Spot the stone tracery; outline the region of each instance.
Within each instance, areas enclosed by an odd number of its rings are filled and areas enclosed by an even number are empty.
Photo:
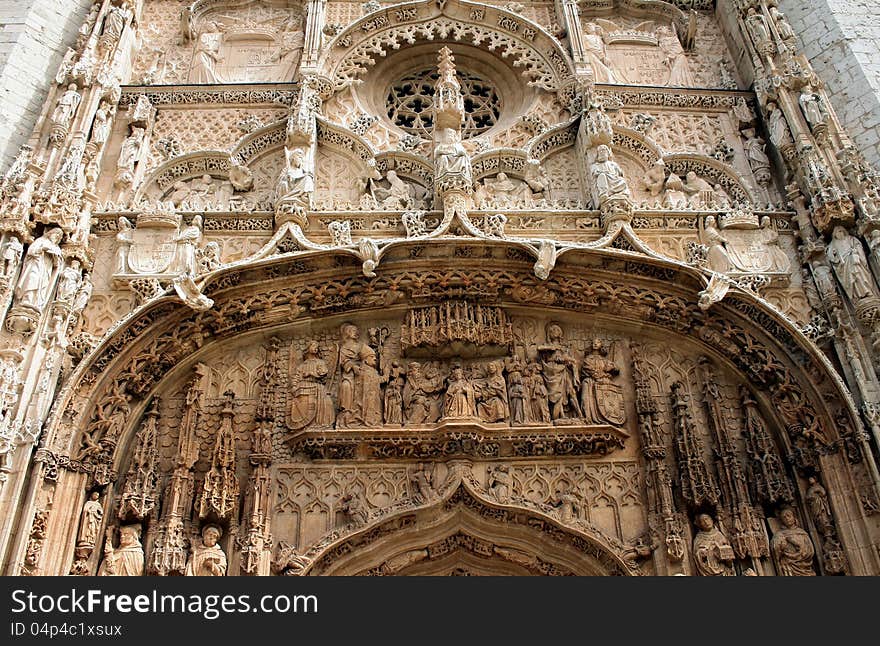
[[[872,173],[852,154],[830,154],[845,141],[818,82],[792,64],[792,33],[774,3],[757,2],[740,16],[743,44],[760,62],[787,56],[786,79],[775,84],[757,74],[756,92],[738,91],[716,17],[706,2],[690,15],[665,2],[587,3],[558,26],[548,3],[503,7],[455,0],[378,6],[363,14],[330,0],[326,19],[294,3],[250,0],[162,2],[146,6],[138,24],[116,9],[94,17],[94,39],[67,58],[50,101],[36,165],[27,150],[1,183],[4,339],[23,339],[29,354],[0,350],[0,473],[19,444],[44,433],[35,466],[56,500],[37,498],[11,566],[27,574],[394,574],[467,571],[542,574],[829,574],[877,572],[877,560],[860,549],[876,510],[876,466],[855,400],[868,410],[874,366],[864,343],[878,345],[873,246]],[[148,87],[118,88],[85,72],[90,57],[109,61]],[[377,73],[397,69],[387,120],[371,116]],[[815,339],[825,318],[840,331],[835,364],[794,323],[794,311]],[[136,31],[143,40],[134,60],[107,54]],[[775,187],[783,164],[801,186]],[[200,133],[191,129],[198,113],[212,115]]]

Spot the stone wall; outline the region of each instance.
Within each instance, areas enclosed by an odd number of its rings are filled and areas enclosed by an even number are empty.
[[[0,111],[0,172],[4,172],[20,147],[29,137],[38,118],[51,81],[68,46],[72,45],[90,7],[92,0],[0,0]]]
[[[781,0],[780,5],[798,34],[802,48],[821,79],[825,80],[832,103],[843,125],[870,161],[880,165],[880,59],[876,55],[880,47],[880,7],[875,0],[813,0],[807,3],[800,0]]]

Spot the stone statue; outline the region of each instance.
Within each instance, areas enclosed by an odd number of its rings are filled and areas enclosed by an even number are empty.
[[[838,225],[833,229],[831,242],[827,246],[827,255],[837,277],[846,293],[854,303],[875,296],[875,288],[862,244],[858,239],[848,233],[843,226]]]
[[[325,384],[329,371],[327,364],[320,356],[318,341],[310,341],[303,352],[302,361],[291,371],[290,382],[291,389],[290,412],[288,423],[293,431],[308,427],[319,428],[331,427],[335,418],[333,403],[327,391]]]
[[[526,420],[525,414],[526,406],[525,402],[527,397],[526,388],[523,381],[523,377],[520,372],[516,372],[509,375],[508,380],[508,393],[510,409],[511,425],[523,425]]]
[[[478,414],[483,421],[490,423],[502,422],[507,420],[509,416],[509,408],[507,388],[500,362],[494,361],[487,365],[488,376],[483,384],[479,384],[478,391],[479,402],[477,408]]]
[[[107,101],[102,101],[95,114],[92,129],[90,141],[99,148],[105,144],[109,137],[112,125],[112,109],[110,105]]]
[[[336,418],[336,428],[344,428],[356,425],[361,420],[361,413],[357,395],[361,389],[360,376],[360,357],[362,345],[359,340],[360,332],[356,326],[349,324],[344,324],[341,329],[342,343],[339,350],[339,367],[341,374],[338,390],[337,400],[339,409]]]
[[[373,192],[374,196],[378,203],[383,209],[396,211],[399,210],[405,210],[414,207],[415,203],[415,191],[413,186],[400,178],[395,171],[389,170],[386,174],[386,179],[391,186],[387,189],[380,187],[374,187]]]
[[[711,184],[705,180],[697,176],[696,172],[690,170],[686,175],[685,180],[682,185],[685,192],[689,197],[688,202],[691,208],[697,209],[708,208],[714,203],[714,190]]]
[[[112,529],[107,529],[104,551],[104,559],[98,570],[98,576],[142,576],[144,572],[144,550],[140,541],[141,525],[127,525],[119,528],[120,538],[119,547],[114,548],[112,544]]]
[[[397,361],[393,361],[386,377],[386,385],[384,395],[384,421],[386,425],[401,426],[403,423],[403,391],[405,384],[405,375],[403,370]]]
[[[665,187],[666,177],[666,167],[663,159],[658,159],[653,165],[645,174],[644,179],[644,184],[651,196],[657,197],[662,193]]]
[[[710,515],[703,513],[697,516],[696,523],[699,530],[694,539],[693,551],[697,572],[704,576],[734,576],[735,574],[732,564],[735,558],[733,549],[725,535],[716,527]]]
[[[455,365],[452,369],[447,385],[444,408],[444,418],[472,418],[476,417],[475,389],[473,383],[465,376],[463,368],[459,365]]]
[[[227,558],[221,547],[217,543],[222,534],[221,528],[216,525],[210,524],[202,528],[201,533],[202,539],[200,545],[193,545],[191,554],[186,565],[185,576],[225,576],[227,569]]]
[[[783,527],[774,533],[771,543],[771,548],[778,566],[780,576],[815,576],[812,563],[815,552],[811,538],[806,531],[799,526],[794,512],[791,508],[785,507],[779,513],[778,517]]]
[[[191,276],[195,276],[198,269],[197,258],[197,249],[202,237],[202,217],[199,215],[195,215],[192,220],[190,225],[183,227],[179,234],[172,240],[178,244],[177,253],[177,272]]]
[[[216,66],[221,60],[219,50],[223,34],[221,25],[215,22],[208,22],[199,36],[189,74],[188,82],[196,84],[209,84],[222,82],[216,71]]]
[[[364,343],[359,352],[360,365],[358,369],[358,400],[360,422],[369,427],[378,427],[382,425],[382,394],[381,389],[382,379],[377,370],[378,357],[375,351]]]
[[[806,119],[812,130],[819,126],[825,125],[827,119],[826,112],[819,94],[814,91],[811,86],[805,86],[802,90],[798,100],[800,106]]]
[[[765,142],[762,138],[755,136],[755,131],[752,129],[747,129],[742,133],[745,139],[744,146],[747,157],[752,171],[759,183],[763,183],[769,180],[771,164],[768,156],[765,151]]]
[[[595,183],[598,199],[600,206],[612,198],[618,196],[630,198],[629,188],[620,166],[613,160],[610,148],[603,144],[598,147],[596,160],[591,167],[591,175]]]
[[[437,493],[434,487],[432,469],[422,462],[415,471],[413,471],[410,479],[414,487],[416,495],[420,498],[423,503],[431,502],[437,498]]]
[[[583,37],[585,53],[593,71],[594,82],[599,83],[615,83],[619,82],[614,73],[609,66],[607,59],[606,45],[603,37],[604,32],[601,26],[595,23],[590,22],[585,25]]]
[[[671,209],[682,209],[688,206],[688,197],[685,192],[683,183],[680,177],[676,173],[671,173],[666,181],[665,188],[665,194],[663,202],[663,207]]]
[[[548,393],[542,373],[542,366],[536,362],[527,367],[527,379],[525,385],[528,405],[526,407],[526,420],[547,424],[551,423],[551,418],[548,401]]]
[[[477,200],[483,207],[498,208],[506,208],[524,205],[526,198],[526,193],[530,193],[527,184],[520,180],[511,180],[506,173],[500,171],[495,178],[485,178],[480,186]]]
[[[124,175],[133,173],[134,167],[138,160],[145,133],[145,129],[140,127],[133,127],[129,136],[123,141],[117,161],[117,172]]]
[[[833,518],[827,492],[822,484],[816,478],[811,476],[808,480],[808,487],[805,495],[805,499],[816,527],[820,532],[824,536],[830,535],[833,531]]]
[[[772,143],[780,149],[794,143],[784,115],[782,111],[774,101],[767,104],[768,122],[768,129]]]
[[[17,271],[19,262],[20,262],[23,250],[23,245],[17,236],[13,235],[9,235],[0,248],[0,258],[2,258],[2,276],[8,280],[12,279]]]
[[[713,271],[721,273],[730,272],[732,265],[726,248],[727,240],[717,227],[715,215],[706,217],[703,235],[704,243],[708,249],[707,255],[708,267]]]
[[[43,308],[48,301],[53,284],[54,275],[56,268],[61,261],[61,251],[59,245],[63,236],[63,231],[59,228],[49,228],[43,235],[30,245],[24,258],[20,275],[15,293],[16,300],[19,305],[39,310]]]
[[[659,45],[664,55],[663,65],[669,70],[669,76],[666,83],[666,87],[689,87],[694,83],[688,65],[688,61],[677,35],[668,27],[660,27],[657,31]]]
[[[539,350],[544,356],[542,363],[542,370],[548,398],[550,411],[553,421],[582,417],[582,413],[578,399],[578,381],[576,375],[576,363],[568,348],[563,345],[563,333],[561,327],[555,323],[551,323],[547,329],[547,346],[539,346]]]
[[[488,488],[498,502],[502,504],[506,504],[510,501],[510,497],[512,488],[512,477],[509,472],[509,467],[503,464],[497,466],[488,473]]]
[[[66,91],[61,95],[52,115],[52,122],[54,127],[69,127],[78,108],[82,100],[82,95],[78,92],[78,88],[75,83],[71,83]]]
[[[769,11],[770,15],[776,26],[777,33],[782,41],[790,41],[796,38],[795,32],[785,16],[786,15],[775,6],[770,6]]]
[[[431,377],[423,373],[421,364],[414,362],[410,362],[407,367],[407,375],[406,382],[403,392],[403,401],[406,423],[418,425],[436,422],[439,417],[435,397],[442,389],[442,382],[439,376]]]
[[[460,140],[460,135],[453,128],[442,128],[439,132],[439,137],[434,149],[434,157],[435,177],[454,174],[470,179],[471,175],[471,166],[467,152]]]
[[[612,378],[620,372],[614,362],[607,357],[609,351],[601,339],[594,339],[590,351],[584,358],[581,370],[582,375],[580,399],[583,416],[587,424],[605,424],[622,425],[626,418],[622,388],[613,383]]]
[[[104,514],[102,505],[99,501],[99,492],[95,491],[90,494],[89,498],[84,504],[81,516],[81,521],[76,543],[77,547],[87,547],[94,548],[97,542]]]
[[[307,205],[314,190],[314,178],[312,173],[305,165],[305,153],[299,148],[290,149],[285,148],[286,165],[276,184],[275,201],[292,201],[303,205]]]
[[[125,274],[129,272],[128,262],[129,254],[134,241],[133,240],[132,226],[130,221],[124,216],[120,216],[117,223],[118,231],[116,235],[117,247],[117,273],[121,274]]]
[[[770,265],[769,270],[777,272],[789,272],[791,266],[791,262],[787,254],[778,246],[779,234],[773,227],[769,216],[762,216],[760,223],[763,234],[763,240],[770,258]]]
[[[770,33],[764,17],[758,13],[754,7],[750,7],[748,11],[745,21],[750,34],[757,49],[761,51],[762,47],[771,42]]]
[[[61,270],[56,293],[56,300],[64,302],[70,302],[76,294],[80,284],[82,276],[80,261],[76,259],[72,259],[69,266]]]

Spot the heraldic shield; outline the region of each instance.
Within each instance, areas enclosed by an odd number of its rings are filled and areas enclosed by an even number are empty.
[[[603,418],[611,424],[617,426],[624,425],[626,418],[625,407],[623,391],[621,387],[613,383],[596,383],[594,385],[598,409]]]

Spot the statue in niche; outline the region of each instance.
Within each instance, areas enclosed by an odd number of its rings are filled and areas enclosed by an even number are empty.
[[[747,158],[753,173],[756,179],[759,183],[765,183],[769,181],[770,175],[770,161],[765,151],[766,147],[764,139],[756,136],[754,129],[748,129],[742,132],[745,139],[744,146]]]
[[[656,31],[659,46],[663,52],[664,56],[663,64],[670,71],[666,86],[671,87],[688,87],[694,83],[690,72],[686,55],[676,34],[669,27],[661,26]]]
[[[495,467],[488,472],[488,487],[489,491],[499,503],[506,504],[510,501],[510,497],[512,490],[512,478],[507,465],[502,464]]]
[[[591,167],[591,175],[595,183],[599,204],[601,206],[611,199],[617,197],[629,198],[630,194],[628,186],[621,167],[613,160],[610,148],[603,144],[598,147],[596,160]]]
[[[439,415],[437,396],[442,390],[443,386],[442,379],[439,375],[435,376],[430,376],[422,371],[422,366],[417,362],[410,362],[407,367],[407,377],[403,392],[403,402],[406,421],[409,424],[419,425],[438,421]]]
[[[817,127],[826,125],[827,120],[827,112],[825,108],[820,95],[814,91],[811,86],[805,86],[802,90],[798,100],[799,104],[810,127],[814,132]]]
[[[82,279],[82,271],[80,261],[74,258],[68,266],[61,271],[56,292],[56,300],[64,302],[70,302],[76,294]]]
[[[703,233],[703,237],[704,243],[708,249],[707,256],[708,265],[709,269],[721,273],[725,273],[731,271],[731,263],[726,246],[728,241],[720,231],[717,226],[715,216],[707,216]]]
[[[584,358],[581,370],[582,377],[581,386],[581,405],[584,418],[587,424],[610,424],[619,426],[625,424],[626,414],[622,388],[613,383],[613,377],[619,374],[619,370],[612,359],[608,359],[608,349],[601,339],[593,339],[590,351]]]
[[[586,56],[592,68],[593,72],[594,82],[599,83],[615,83],[619,82],[608,63],[606,45],[604,39],[604,31],[600,25],[591,22],[584,25],[584,34],[583,38]]]
[[[440,177],[451,174],[457,174],[469,179],[471,175],[471,166],[467,152],[461,142],[459,133],[451,128],[441,128],[437,134],[437,142],[434,148],[434,155],[435,177]]]
[[[108,101],[101,101],[100,105],[95,114],[91,135],[90,142],[100,149],[105,144],[109,137],[112,126],[112,119],[113,109]]]
[[[806,531],[799,526],[794,512],[790,507],[785,507],[778,513],[778,518],[783,527],[774,533],[771,542],[771,548],[779,569],[779,576],[814,576],[813,563],[815,552],[811,538]]]
[[[84,504],[81,515],[80,527],[77,538],[76,546],[93,548],[96,546],[104,514],[102,505],[99,501],[100,496],[99,492],[95,491],[90,494],[89,498]]]
[[[822,535],[827,537],[832,534],[834,529],[833,522],[833,518],[827,492],[823,486],[816,477],[812,476],[808,478],[808,487],[805,495],[805,499],[817,529]]]
[[[385,379],[387,383],[384,395],[384,421],[386,425],[401,426],[403,423],[403,391],[405,384],[405,373],[397,361],[392,362]]]
[[[109,50],[112,45],[118,42],[125,27],[126,20],[130,12],[123,7],[117,6],[111,6],[109,10],[105,15],[103,21],[100,39],[105,50]]]
[[[216,66],[221,62],[220,51],[220,46],[223,35],[223,28],[218,22],[207,22],[199,35],[188,79],[188,83],[199,84],[210,84],[222,82],[216,71]]]
[[[59,245],[63,236],[62,228],[53,227],[44,232],[39,238],[30,245],[23,260],[21,272],[15,291],[15,296],[17,304],[38,310],[42,309],[48,301],[56,268],[61,262],[62,254]]]
[[[768,129],[771,141],[779,150],[793,144],[793,140],[784,115],[782,111],[776,103],[771,101],[767,104],[768,122]]]
[[[82,100],[82,96],[78,91],[78,87],[75,83],[71,83],[66,91],[61,96],[52,114],[52,122],[54,127],[69,127],[78,108]]]
[[[554,498],[554,503],[557,509],[557,514],[560,521],[564,523],[568,523],[579,518],[581,501],[577,495],[568,490],[557,492]]]
[[[547,424],[551,423],[551,418],[548,401],[548,394],[542,372],[541,364],[533,363],[527,367],[524,386],[525,386],[527,406],[525,410],[527,421]]]
[[[292,201],[300,204],[307,205],[314,190],[314,175],[305,165],[305,155],[302,149],[296,148],[291,149],[285,148],[286,165],[280,176],[276,185],[275,197],[276,201]]]
[[[114,548],[112,544],[112,528],[107,530],[105,539],[104,558],[98,570],[98,576],[142,576],[144,572],[144,551],[140,539],[142,529],[140,525],[125,525],[119,528],[120,542],[118,547]]]
[[[476,398],[474,385],[464,372],[463,366],[455,365],[452,370],[447,382],[444,409],[444,418],[476,418]]]
[[[6,241],[4,241],[0,250],[0,258],[2,258],[2,276],[8,280],[12,279],[17,269],[23,253],[23,245],[18,237],[10,234]]]
[[[699,530],[694,539],[693,550],[697,572],[703,576],[735,576],[733,565],[735,555],[733,549],[725,535],[716,527],[713,519],[709,514],[701,513],[697,517],[695,522]]]
[[[575,418],[579,418],[583,416],[578,399],[578,385],[576,362],[569,350],[563,343],[564,336],[561,327],[556,323],[551,323],[547,328],[547,345],[537,347],[543,357],[541,366],[548,399],[551,416],[553,421]]]
[[[185,576],[225,576],[227,569],[227,557],[218,543],[223,531],[218,525],[209,524],[202,528],[200,544],[194,543],[190,557],[186,563]]]
[[[688,202],[690,207],[695,209],[710,208],[714,202],[714,190],[711,184],[698,176],[695,171],[689,171],[686,175],[683,185],[684,192],[688,195]]]
[[[479,401],[477,405],[477,410],[480,418],[487,423],[494,423],[506,421],[510,413],[509,408],[507,386],[502,371],[502,363],[495,361],[489,363],[487,367],[488,375],[484,382],[477,387],[477,394]]]
[[[321,358],[318,342],[313,340],[309,342],[302,355],[302,359],[290,373],[291,400],[288,424],[292,430],[299,430],[306,427],[321,428],[330,428],[335,418],[334,406],[324,383],[330,373],[327,363]]]
[[[125,216],[120,216],[117,225],[118,231],[116,235],[117,247],[117,273],[122,274],[126,274],[129,270],[128,263],[129,253],[134,242],[131,222]]]
[[[764,45],[771,43],[770,33],[764,17],[758,13],[754,7],[748,9],[745,21],[749,32],[757,49],[760,51]]]
[[[172,240],[178,244],[177,253],[177,271],[191,276],[195,276],[198,268],[197,261],[197,249],[202,237],[202,217],[199,215],[195,215],[192,220],[190,225],[183,227],[179,234]]]
[[[140,127],[132,127],[130,135],[123,141],[117,161],[117,182],[129,184],[133,181],[133,177],[134,167],[138,160],[145,134],[145,129]]]
[[[671,173],[666,181],[665,188],[665,194],[663,204],[664,208],[673,209],[682,209],[687,207],[688,203],[688,196],[684,189],[683,183],[680,177],[675,173]]]
[[[858,239],[848,233],[843,226],[838,225],[833,229],[831,242],[827,246],[827,255],[837,277],[850,299],[855,303],[867,298],[875,297],[875,290],[873,281],[862,244]]]
[[[779,10],[776,6],[770,6],[769,11],[770,15],[776,26],[777,32],[781,40],[786,42],[795,40],[796,36],[794,31],[791,25],[786,18],[784,13]]]

